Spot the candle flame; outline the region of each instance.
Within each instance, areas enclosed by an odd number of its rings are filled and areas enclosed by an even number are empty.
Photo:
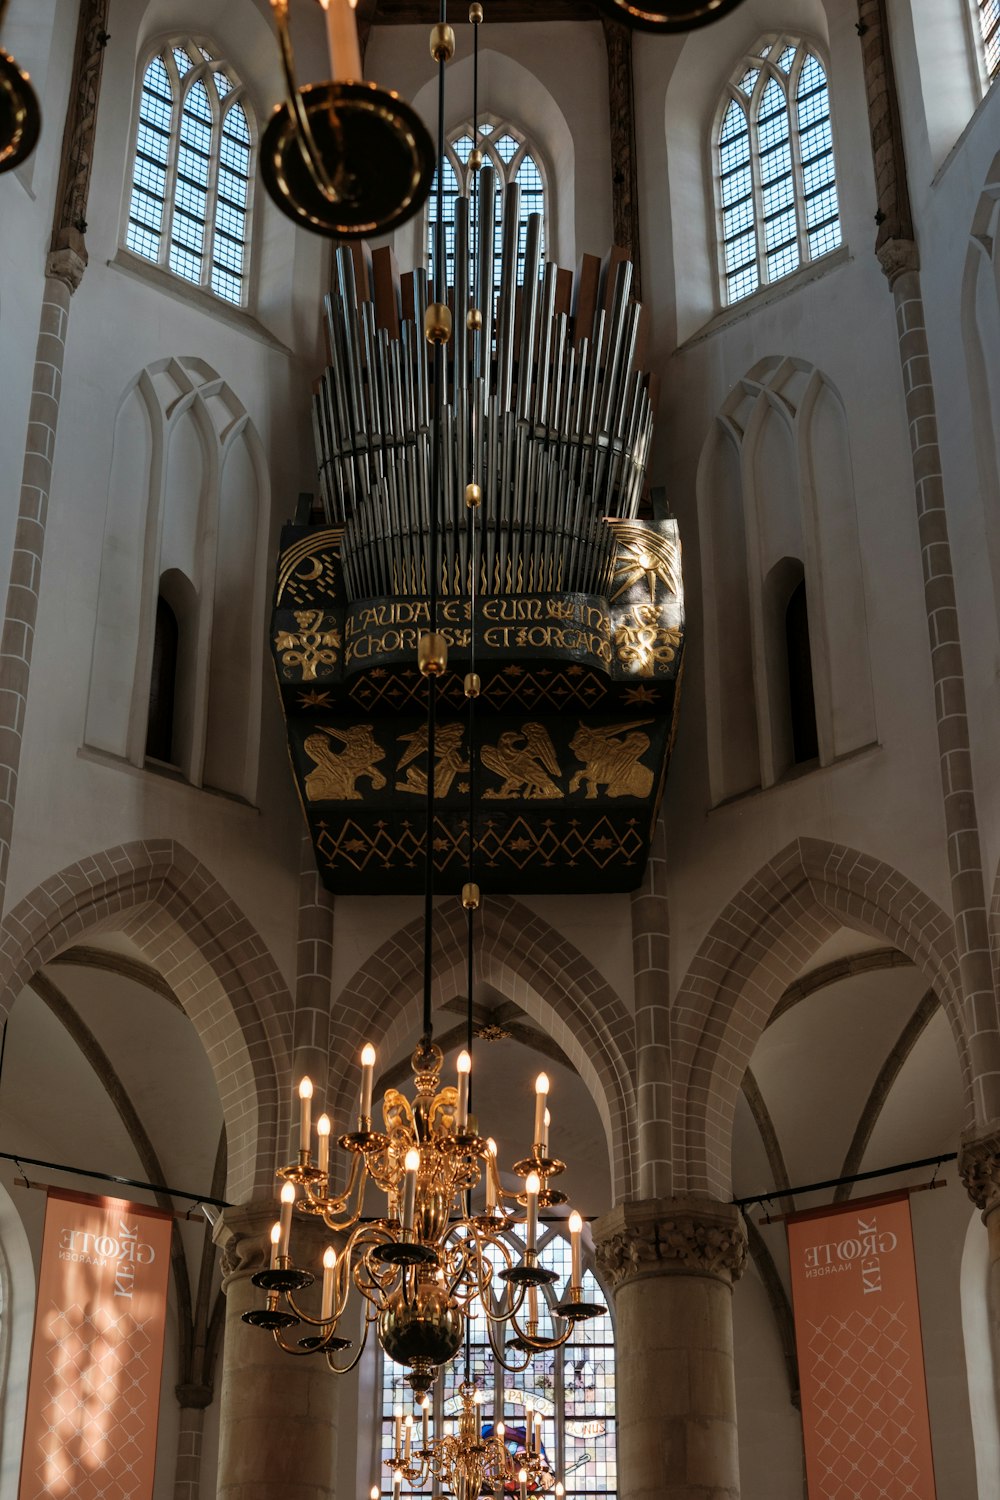
[[[543,1095],[547,1095],[550,1085],[548,1075],[542,1071],[537,1077],[535,1087],[536,1094]]]
[[[298,1091],[300,1099],[311,1099],[313,1095],[313,1085],[311,1080],[308,1076],[304,1076],[300,1082]]]
[[[582,1231],[583,1223],[582,1217],[577,1210],[573,1210],[569,1216],[568,1225],[571,1235],[578,1234]]]
[[[361,1054],[361,1062],[364,1067],[373,1067],[376,1060],[376,1053],[375,1049],[371,1043],[366,1043]]]
[[[458,1072],[468,1074],[471,1070],[471,1057],[467,1051],[463,1050],[459,1055],[457,1059],[456,1066]]]
[[[329,1136],[331,1132],[331,1122],[329,1116],[324,1113],[319,1117],[316,1127],[318,1135],[323,1136]]]
[[[294,1203],[296,1195],[294,1183],[286,1182],[282,1188],[280,1196],[282,1203]]]
[[[419,1170],[420,1164],[420,1152],[415,1148],[411,1148],[406,1154],[404,1164],[406,1171],[415,1173]]]

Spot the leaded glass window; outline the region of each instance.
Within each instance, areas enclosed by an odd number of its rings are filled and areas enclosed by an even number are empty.
[[[504,192],[507,185],[516,181],[520,189],[518,252],[518,274],[523,270],[529,216],[534,213],[542,214],[541,257],[545,256],[547,211],[545,182],[541,165],[519,132],[511,126],[498,121],[487,120],[480,123],[478,140],[484,163],[494,167],[496,200],[494,255],[494,287],[499,287],[502,240],[500,221]],[[447,284],[453,286],[455,277],[453,200],[456,195],[464,192],[472,196],[476,189],[476,173],[469,170],[468,159],[475,146],[475,132],[470,121],[455,134],[446,149],[443,178]],[[427,242],[428,264],[433,265],[434,226],[436,222],[438,176],[436,172],[428,212]]]
[[[1000,73],[1000,0],[976,0],[983,51],[983,57],[988,77],[991,79]]]
[[[733,304],[835,249],[841,241],[828,86],[821,60],[806,44],[790,37],[774,37],[740,62],[731,79],[722,108],[716,151],[720,230],[720,273],[724,302]]]
[[[141,89],[125,239],[126,249],[237,306],[246,305],[254,142],[242,86],[230,67],[203,47],[186,41],[166,45],[146,66]]]
[[[579,1324],[567,1344],[550,1354],[536,1356],[521,1375],[506,1371],[494,1360],[482,1315],[471,1320],[470,1359],[472,1377],[484,1395],[481,1410],[484,1435],[491,1434],[496,1421],[504,1420],[506,1442],[513,1455],[524,1448],[527,1410],[542,1414],[546,1493],[561,1479],[568,1500],[609,1500],[617,1494],[615,1353],[610,1312],[600,1318]],[[419,1432],[420,1414],[402,1368],[382,1356],[382,1417],[378,1461],[381,1469],[374,1478],[383,1497],[392,1497],[391,1470],[384,1466],[393,1451],[396,1418],[412,1413]],[[553,1330],[549,1309],[566,1287],[570,1270],[570,1244],[556,1228],[540,1241],[539,1263],[557,1273],[559,1281],[540,1292],[540,1331],[550,1337]],[[464,1353],[445,1369],[433,1389],[432,1438],[453,1430],[460,1403],[457,1388],[465,1377]],[[590,1269],[584,1269],[583,1299],[608,1304]],[[431,1482],[411,1494],[434,1498],[445,1492]],[[519,1258],[524,1245],[511,1235],[512,1253]],[[505,1493],[516,1496],[519,1490],[515,1479]]]

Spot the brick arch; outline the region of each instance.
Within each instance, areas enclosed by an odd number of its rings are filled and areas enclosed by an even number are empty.
[[[491,896],[482,903],[476,938],[476,977],[514,1001],[559,1044],[589,1089],[605,1126],[616,1202],[633,1192],[636,1122],[633,1019],[616,993],[568,939],[522,904],[510,897]],[[342,990],[334,1009],[330,1055],[345,1060],[340,1078],[329,1081],[338,1123],[356,1113],[357,1059],[365,1041],[373,1041],[384,1058],[403,1052],[417,1042],[422,987],[423,925],[421,917],[401,928],[364,962]],[[465,913],[455,901],[435,914],[433,965],[434,994],[439,998],[466,992],[467,933]]]
[[[960,1061],[968,1116],[972,1117],[972,1078],[952,922],[936,903],[891,866],[856,850],[814,839],[798,839],[787,846],[750,879],[721,912],[700,947],[678,991],[673,1017],[675,1191],[705,1191],[727,1199],[731,1193],[731,1141],[735,1104],[751,1054],[782,994],[820,945],[842,925],[885,938],[912,960],[933,986],[950,1021]]]
[[[276,1087],[288,1068],[292,1002],[282,976],[262,939],[213,875],[175,840],[134,841],[85,858],[45,880],[8,913],[0,926],[0,1021],[6,1016],[35,971],[85,934],[111,930],[124,932],[168,981],[196,1029],[213,1068],[224,1113],[229,1153],[227,1196],[238,1203],[260,1192],[272,1192],[278,1135],[280,1102],[290,1090]]]

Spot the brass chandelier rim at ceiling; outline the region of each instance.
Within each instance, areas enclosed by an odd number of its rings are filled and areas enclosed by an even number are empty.
[[[647,0],[598,0],[607,13],[630,27],[654,33],[669,34],[686,32],[722,19],[732,13],[743,0],[662,0],[657,4]]]
[[[297,91],[299,104],[294,113],[288,102],[277,106],[262,138],[260,162],[265,186],[277,206],[298,225],[331,238],[356,239],[396,229],[421,210],[429,195],[436,159],[430,135],[416,111],[395,93],[370,82],[333,82],[305,86]],[[344,188],[339,194],[330,192],[319,179],[309,154],[313,141],[322,157],[331,141],[335,145],[333,187],[340,181]],[[302,139],[300,111],[309,123],[310,143]],[[381,170],[373,171],[373,162],[382,162]]]
[[[18,168],[30,155],[38,141],[41,129],[41,112],[37,96],[28,75],[4,49],[0,48],[0,173]]]

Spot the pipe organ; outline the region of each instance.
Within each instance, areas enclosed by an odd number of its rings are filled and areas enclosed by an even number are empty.
[[[443,391],[433,390],[433,358],[424,331],[430,292],[426,270],[397,279],[390,251],[339,247],[325,316],[330,361],[314,395],[313,417],[323,522],[284,528],[272,623],[272,652],[286,720],[292,766],[323,879],[332,890],[355,893],[417,892],[423,888],[427,744],[424,680],[417,669],[417,637],[428,623],[431,558],[436,555],[437,628],[449,642],[448,672],[439,680],[434,776],[436,890],[460,890],[467,873],[470,831],[469,776],[477,778],[473,816],[477,877],[484,891],[628,891],[640,882],[673,738],[684,640],[683,592],[677,523],[641,515],[656,398],[641,367],[645,327],[627,259],[584,257],[576,277],[540,259],[541,218],[533,214],[519,237],[519,188],[511,184],[499,206],[491,167],[478,176],[478,234],[467,196],[455,199],[450,338]],[[470,720],[463,685],[473,656],[482,687]],[[428,544],[434,514],[438,541]]]

